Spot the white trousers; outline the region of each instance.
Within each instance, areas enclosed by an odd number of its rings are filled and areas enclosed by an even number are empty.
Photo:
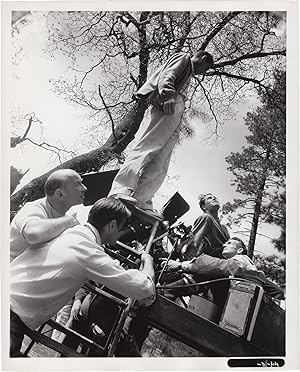
[[[112,195],[116,193],[125,192],[129,189],[133,190],[132,196],[138,200],[138,205],[142,208],[152,208],[152,198],[162,184],[167,174],[173,149],[179,138],[179,128],[184,110],[184,99],[179,95],[176,102],[173,114],[166,114],[154,106],[150,107],[150,115],[149,124],[144,127],[144,131],[121,167],[113,182],[111,190],[109,194]]]

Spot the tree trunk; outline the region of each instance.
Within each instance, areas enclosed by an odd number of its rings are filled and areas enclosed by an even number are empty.
[[[41,176],[36,178],[31,181],[11,197],[11,211],[17,211],[25,202],[35,200],[44,196],[44,184],[48,176],[55,170],[68,168],[76,171],[80,174],[87,173],[93,171],[99,171],[105,164],[114,159],[125,150],[129,143],[133,140],[136,133],[139,128],[147,106],[146,100],[140,100],[131,106],[122,121],[117,127],[115,132],[116,136],[112,135],[108,138],[105,144],[99,148],[73,158],[54,168]]]
[[[121,122],[117,124],[116,129],[108,139],[104,145],[97,149],[81,155],[77,156],[54,168],[41,176],[34,179],[26,185],[11,197],[11,211],[17,211],[25,202],[35,200],[44,196],[44,184],[48,176],[55,170],[69,168],[74,170],[81,174],[93,171],[99,171],[105,164],[114,159],[124,151],[130,142],[134,139],[135,135],[139,128],[147,106],[146,100],[140,99],[129,107],[126,115],[123,117]],[[149,58],[149,49],[147,44],[146,25],[141,23],[139,29],[139,36],[140,48],[139,57],[140,61],[139,78],[137,89],[146,81],[147,77]],[[142,22],[148,17],[149,12],[142,12],[141,17]]]
[[[266,180],[266,176],[264,175],[259,188],[257,197],[255,203],[254,212],[252,220],[250,236],[248,246],[248,255],[251,259],[253,257],[254,249],[256,238],[260,213],[261,213],[262,197],[265,185]]]
[[[261,212],[262,199],[266,181],[267,177],[270,160],[271,151],[272,147],[274,133],[274,129],[269,140],[269,145],[267,149],[266,154],[264,161],[264,165],[262,173],[262,178],[259,186],[257,195],[255,203],[254,212],[252,220],[252,224],[251,228],[250,235],[247,252],[249,257],[252,258],[253,256],[256,238],[257,231],[258,227],[259,219]]]

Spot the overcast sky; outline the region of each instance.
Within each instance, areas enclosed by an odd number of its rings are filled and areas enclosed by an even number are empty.
[[[60,141],[66,148],[71,150],[84,128],[89,122],[82,117],[82,111],[64,102],[62,98],[53,93],[50,78],[62,76],[66,73],[67,64],[63,58],[59,60],[47,58],[43,52],[47,42],[47,32],[45,18],[40,15],[35,15],[34,20],[24,27],[18,37],[18,44],[23,46],[22,59],[15,71],[17,76],[12,79],[12,88],[14,93],[13,102],[14,106],[22,108],[26,113],[34,112],[43,124],[35,124],[30,134],[37,139],[46,138],[49,143],[56,144]],[[230,184],[233,177],[227,169],[225,158],[231,152],[240,151],[242,146],[247,144],[244,137],[248,132],[242,120],[246,113],[255,106],[256,102],[253,98],[248,104],[240,105],[238,116],[231,121],[227,121],[220,133],[221,137],[215,144],[208,144],[203,141],[205,134],[200,123],[194,123],[197,134],[193,140],[184,140],[175,150],[170,169],[170,176],[165,182],[155,199],[155,207],[158,209],[178,190],[191,207],[190,211],[182,218],[186,224],[191,224],[201,212],[197,203],[197,198],[200,193],[212,192],[219,198],[221,203],[233,200],[237,195],[234,188]],[[31,168],[22,181],[21,186],[58,164],[50,153],[37,147],[19,146],[11,151],[11,164],[24,170]],[[267,238],[258,238],[257,243],[257,249],[267,254],[273,253],[272,246]],[[265,226],[263,233],[276,238],[279,234],[279,229]],[[82,216],[86,215],[87,208],[81,211]],[[89,152],[88,148],[83,152]]]

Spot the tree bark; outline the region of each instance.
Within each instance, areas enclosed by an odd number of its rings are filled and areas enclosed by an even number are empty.
[[[99,171],[103,166],[123,152],[129,143],[133,140],[136,133],[139,128],[148,104],[144,99],[134,103],[128,111],[126,115],[116,129],[116,138],[112,134],[107,140],[103,146],[84,154],[75,157],[52,169],[41,176],[34,179],[27,184],[15,194],[11,196],[11,211],[17,211],[25,202],[35,200],[44,196],[44,184],[48,176],[54,171],[60,169],[72,169],[81,174],[87,173],[93,171]]]
[[[265,186],[266,179],[266,175],[264,175],[259,188],[257,197],[255,203],[254,212],[252,220],[250,235],[247,252],[249,257],[252,258],[253,256],[256,238],[259,220],[260,214],[261,213],[262,197]]]
[[[44,196],[44,184],[48,176],[55,170],[68,168],[76,171],[80,174],[87,173],[93,171],[98,171],[106,164],[120,155],[134,138],[139,128],[147,106],[146,100],[140,99],[132,104],[128,109],[127,113],[120,123],[117,123],[116,128],[107,140],[104,145],[97,149],[75,157],[52,169],[41,176],[36,178],[31,181],[11,197],[11,211],[17,211],[25,202],[35,200]],[[145,82],[147,78],[149,59],[149,50],[147,42],[146,25],[142,23],[148,16],[150,12],[142,12],[140,19],[141,23],[138,29],[139,33],[139,39],[140,47],[139,58],[140,62],[139,73],[138,88]]]

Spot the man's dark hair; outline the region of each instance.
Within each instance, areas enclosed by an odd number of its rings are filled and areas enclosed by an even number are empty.
[[[105,197],[107,198],[102,198],[95,202],[89,213],[87,222],[94,226],[98,231],[112,220],[116,220],[117,225],[120,226],[121,222],[128,223],[131,213],[121,201],[117,199],[110,197]]]
[[[199,205],[202,210],[205,211],[204,207],[205,203],[205,199],[207,195],[212,195],[211,193],[207,193],[205,194],[200,194],[198,198],[199,202]]]
[[[44,185],[44,190],[46,195],[49,196],[53,196],[56,190],[63,187],[64,180],[62,178],[48,177]]]
[[[211,54],[203,50],[200,50],[195,53],[195,56],[199,57],[206,56],[205,60],[210,66],[211,67],[213,66],[214,62],[213,63],[213,58]]]
[[[239,238],[237,237],[233,237],[230,239],[235,240],[239,242],[239,247],[243,249],[242,253],[243,255],[247,255],[247,248],[243,241]]]

